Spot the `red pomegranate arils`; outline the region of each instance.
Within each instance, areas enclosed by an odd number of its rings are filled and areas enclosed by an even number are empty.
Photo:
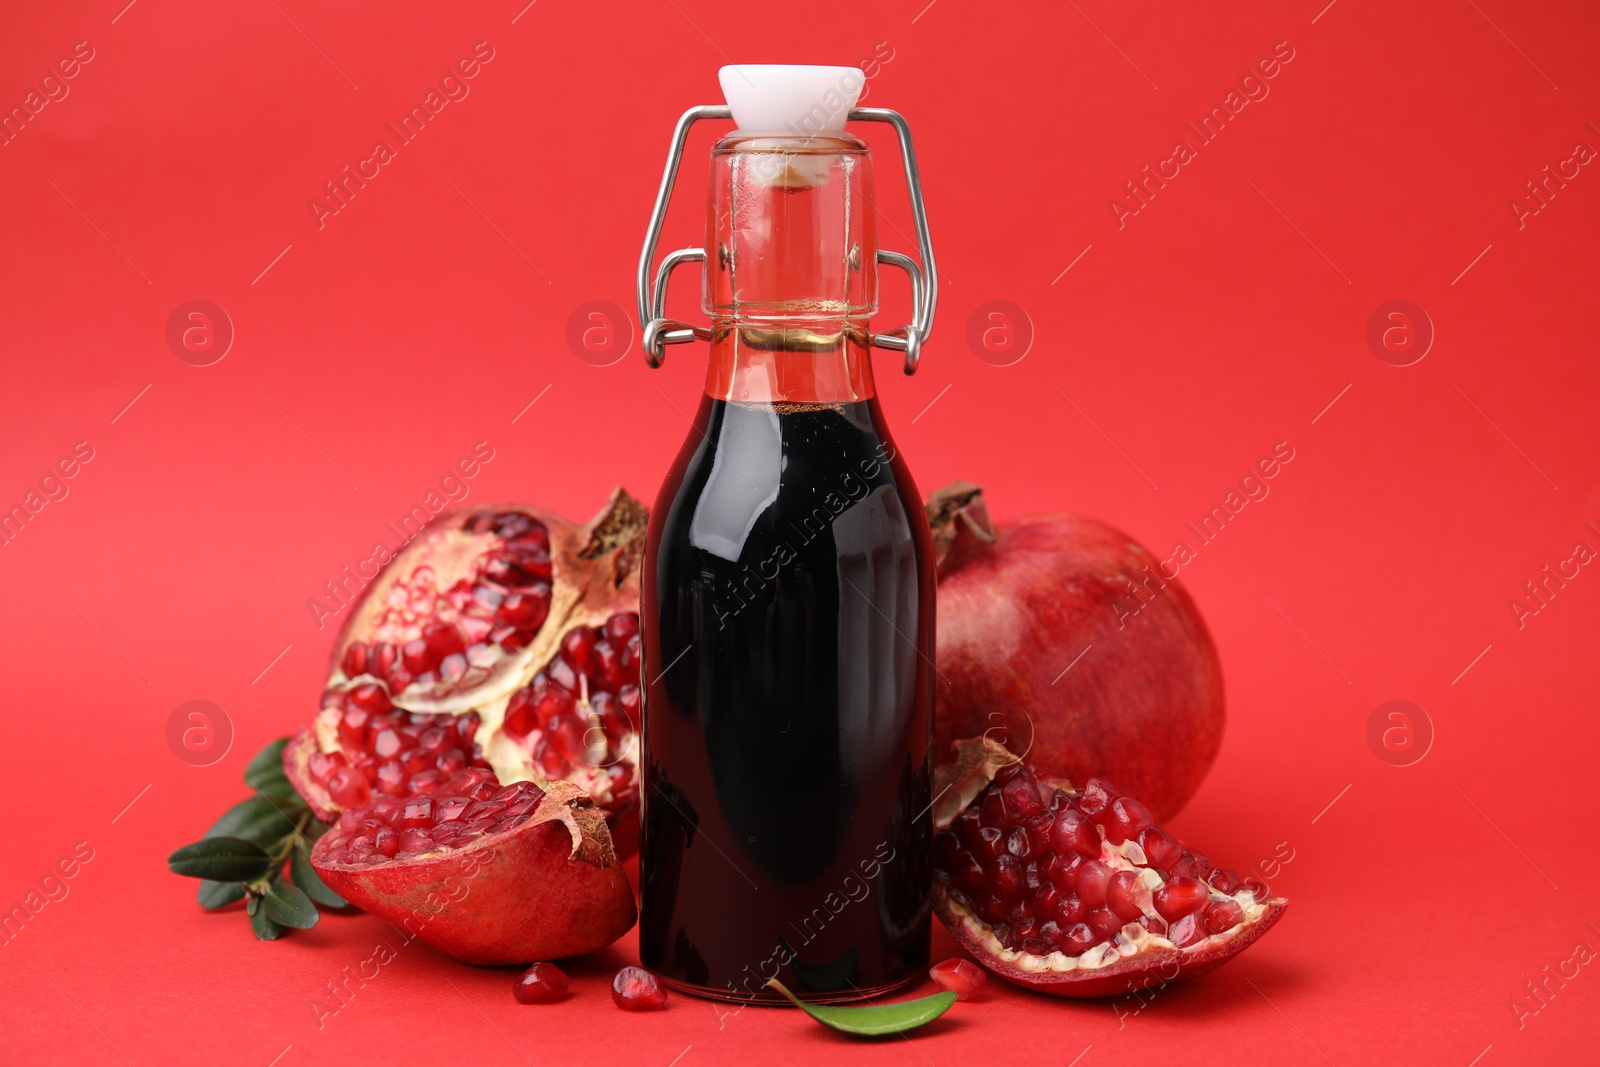
[[[667,990],[657,977],[641,967],[627,966],[618,971],[612,982],[612,997],[616,1006],[626,1011],[638,1012],[664,1009],[667,1004]]]
[[[483,781],[484,771],[473,769],[441,782],[437,794],[411,797],[403,801],[383,796],[368,807],[347,809],[339,818],[338,829],[348,832],[356,829],[371,830],[353,837],[344,848],[328,855],[329,862],[355,862],[360,856],[378,854],[385,858],[405,858],[446,845],[459,848],[486,834],[511,829],[536,809],[544,794],[534,783],[520,782],[500,789]],[[501,798],[498,804],[491,805],[493,813],[502,817],[480,825],[465,824],[463,820],[477,802],[465,793],[487,786]]]
[[[1218,868],[1152,822],[1147,807],[1095,778],[1082,791],[1035,780],[1030,770],[992,742],[957,743],[960,759],[994,769],[976,776],[969,765],[950,770],[953,785],[966,781],[950,808],[942,809],[935,846],[938,913],[978,962],[1013,980],[1070,996],[1125,991],[1144,973],[1139,960],[1180,954],[1180,965],[1192,958],[1199,971],[1221,963],[1277,919],[1285,902],[1273,899],[1264,883]],[[1169,968],[1157,981],[1169,981],[1177,972]]]
[[[983,970],[969,960],[950,958],[932,966],[929,972],[931,978],[943,989],[955,993],[959,1001],[972,1000],[982,995],[987,985],[987,976]]]
[[[569,978],[552,963],[538,962],[529,967],[514,983],[513,990],[515,999],[521,1004],[545,1004],[554,1003],[566,998],[569,987]]]

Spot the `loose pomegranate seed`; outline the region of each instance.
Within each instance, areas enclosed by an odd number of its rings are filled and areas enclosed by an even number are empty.
[[[612,997],[615,1004],[625,1011],[650,1011],[664,1009],[667,1003],[667,990],[656,976],[638,966],[627,966],[618,971],[612,982]]]
[[[950,958],[932,966],[929,972],[933,980],[943,989],[956,993],[957,1000],[966,1001],[979,997],[985,990],[987,979],[985,972],[974,963],[964,959]]]
[[[520,1004],[549,1004],[565,999],[569,988],[569,978],[558,968],[549,962],[538,962],[530,966],[515,982],[513,988],[514,997]]]

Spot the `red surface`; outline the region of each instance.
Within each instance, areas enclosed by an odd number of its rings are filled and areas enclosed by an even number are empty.
[[[420,1061],[574,1063],[596,1039],[616,1044],[606,1062],[961,1062],[1003,1042],[1041,1062],[1093,1064],[1143,1057],[1273,1063],[1553,1063],[1593,1059],[1600,970],[1566,962],[1579,942],[1600,950],[1593,765],[1600,574],[1584,566],[1522,627],[1507,602],[1582,542],[1600,549],[1593,310],[1600,176],[1585,166],[1520,228],[1509,201],[1582,142],[1600,148],[1599,17],[1591,5],[1258,3],[1136,10],[1119,4],[815,3],[806,13],[703,0],[617,4],[354,5],[99,0],[89,5],[11,5],[0,40],[0,99],[8,108],[85,39],[95,56],[0,154],[3,503],[11,507],[81,440],[94,457],[0,554],[5,625],[8,824],[0,904],[16,905],[82,840],[94,856],[0,953],[0,1060],[71,1063]],[[236,798],[248,755],[310,716],[330,641],[306,604],[480,440],[495,448],[469,499],[524,498],[587,516],[617,480],[648,496],[685,433],[705,355],[685,346],[652,374],[635,354],[604,368],[575,359],[564,338],[569,314],[590,299],[632,307],[631,275],[671,124],[685,106],[716,100],[714,69],[728,59],[850,62],[889,53],[867,100],[904,111],[917,133],[943,284],[938,331],[914,380],[879,357],[883,401],[924,490],[960,476],[985,482],[999,514],[1068,507],[1107,517],[1162,553],[1281,441],[1295,458],[1180,574],[1209,618],[1224,658],[1231,718],[1219,763],[1174,828],[1240,868],[1293,851],[1272,882],[1294,905],[1271,935],[1216,975],[1134,1002],[1061,1003],[1003,990],[902,1041],[852,1045],[791,1012],[720,1009],[678,997],[662,1015],[621,1016],[604,984],[634,943],[573,968],[575,996],[563,1007],[517,1006],[509,972],[472,970],[409,946],[319,1031],[308,1001],[395,934],[371,917],[329,917],[313,933],[257,944],[240,916],[204,914],[162,860]],[[306,203],[482,40],[495,58],[321,230]],[[1121,230],[1107,201],[1285,40],[1295,58]],[[172,310],[193,298],[221,304],[237,330],[227,357],[204,369],[178,361],[163,337]],[[192,698],[221,704],[238,735],[225,759],[201,769],[175,759],[164,734],[172,710]],[[1425,307],[1437,332],[1426,358],[1407,368],[1381,363],[1364,341],[1368,315],[1392,298]],[[978,360],[963,338],[974,308],[996,298],[1024,307],[1037,334],[1027,358],[1003,368]],[[1391,698],[1424,707],[1437,737],[1415,766],[1389,766],[1367,745],[1367,719]],[[707,133],[697,134],[665,248],[696,240]],[[909,221],[883,131],[881,153],[887,246],[905,247]],[[1521,1025],[1510,1004],[1546,966],[1569,975]],[[906,299],[892,278],[885,325],[903,321]]]

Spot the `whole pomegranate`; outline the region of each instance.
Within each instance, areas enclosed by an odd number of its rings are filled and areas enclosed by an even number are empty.
[[[442,514],[396,554],[362,592],[336,643],[320,711],[284,748],[285,773],[320,819],[336,824],[312,852],[312,865],[344,897],[407,928],[420,923],[419,936],[468,963],[524,963],[590,951],[613,941],[632,925],[637,913],[620,861],[637,849],[639,682],[638,566],[647,511],[619,488],[596,518],[581,527],[546,511],[520,506],[470,507]]]
[[[927,506],[936,549],[938,579],[936,751],[948,752],[955,739],[987,736],[1022,754],[1040,772],[1082,781],[1096,774],[1117,781],[1143,800],[1157,820],[1168,820],[1194,795],[1218,752],[1225,714],[1220,666],[1212,639],[1192,600],[1175,580],[1161,577],[1157,558],[1124,534],[1089,517],[1060,515],[1018,521],[995,529],[978,486],[957,482],[933,494]]]
[[[1040,776],[997,743],[978,738],[955,743],[955,760],[939,768],[937,782],[934,909],[958,942],[989,971],[1017,984],[1057,996],[1088,997],[1127,993],[1202,974],[1231,959],[1274,925],[1289,904],[1258,881],[1219,867],[1156,825],[1147,806],[1095,777],[1077,790],[1068,781]]]

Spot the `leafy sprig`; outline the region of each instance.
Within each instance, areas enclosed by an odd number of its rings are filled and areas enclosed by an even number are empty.
[[[207,910],[221,909],[242,900],[253,932],[260,940],[276,940],[288,929],[310,929],[321,918],[317,906],[343,907],[347,904],[320,879],[308,859],[311,846],[329,827],[314,815],[284,774],[282,756],[288,737],[269,743],[248,765],[243,778],[255,794],[230,808],[206,832],[201,840],[174,851],[168,858],[169,869],[176,874],[201,879],[196,899]]]

